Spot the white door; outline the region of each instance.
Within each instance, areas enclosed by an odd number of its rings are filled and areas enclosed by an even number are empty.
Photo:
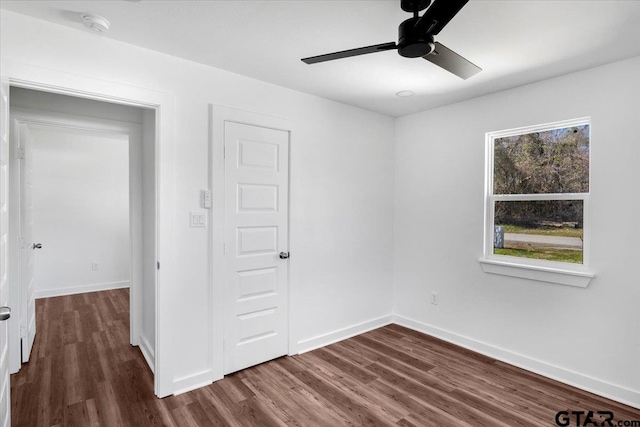
[[[9,175],[8,171],[9,149],[9,104],[8,100],[9,86],[2,82],[0,94],[0,217],[0,308],[8,307],[9,299],[9,284],[7,278],[8,250],[8,181]],[[0,427],[10,427],[10,394],[9,371],[8,340],[8,320],[0,321]]]
[[[20,281],[21,299],[20,334],[22,350],[22,363],[28,362],[36,332],[34,269],[35,258],[34,253],[38,247],[33,238],[33,177],[32,138],[28,126],[22,122],[19,126],[19,135],[20,183],[20,234],[22,247],[21,252],[21,268]]]
[[[226,260],[224,314],[225,345],[224,350],[224,373],[227,374],[288,354],[288,170],[289,132],[230,122],[225,122],[225,256]]]

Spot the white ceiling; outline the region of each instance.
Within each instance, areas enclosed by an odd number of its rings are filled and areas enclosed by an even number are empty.
[[[422,59],[406,59],[391,51],[311,65],[302,64],[300,58],[379,43],[397,41],[397,26],[410,15],[400,10],[400,0],[266,1],[122,1],[2,1],[1,8],[86,31],[80,22],[79,13],[88,12],[102,15],[112,22],[106,37],[209,65],[275,84],[392,116],[399,116],[615,61],[640,55],[640,1],[589,0],[513,1],[471,0],[435,39],[484,69],[481,73],[465,81]],[[410,98],[398,98],[395,93],[402,90],[412,90],[417,94]]]

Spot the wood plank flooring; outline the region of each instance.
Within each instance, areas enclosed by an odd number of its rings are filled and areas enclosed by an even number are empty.
[[[153,394],[153,378],[139,350],[129,345],[129,295],[127,289],[37,300],[38,330],[30,362],[12,377],[12,425],[21,426],[306,426],[554,426],[557,411],[613,411],[616,420],[640,420],[640,411],[522,370],[397,325],[391,325],[299,356],[282,358],[239,372],[209,386],[181,395],[158,400]],[[599,423],[606,418],[595,413],[593,419]]]

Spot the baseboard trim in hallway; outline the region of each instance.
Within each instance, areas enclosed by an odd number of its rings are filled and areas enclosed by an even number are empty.
[[[140,334],[140,340],[139,348],[149,367],[152,372],[155,373],[155,359],[154,348],[153,348],[144,334]]]
[[[121,281],[119,282],[115,282],[103,283],[79,286],[51,289],[35,290],[35,298],[37,299],[78,294],[110,290],[121,289],[130,287],[130,281]]]

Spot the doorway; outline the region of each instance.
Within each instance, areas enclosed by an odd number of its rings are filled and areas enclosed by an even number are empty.
[[[14,309],[13,322],[10,326],[10,370],[15,373],[20,367],[20,363],[28,360],[37,326],[35,319],[35,298],[73,294],[126,287],[130,288],[130,345],[139,346],[152,372],[155,367],[155,288],[157,269],[155,142],[155,112],[69,96],[11,87],[11,161],[15,163],[11,174],[9,219],[13,233],[9,239],[15,243],[10,251],[9,275],[12,279],[11,298]],[[45,188],[34,191],[24,177],[29,163]],[[40,214],[33,225],[29,227],[34,211]]]

